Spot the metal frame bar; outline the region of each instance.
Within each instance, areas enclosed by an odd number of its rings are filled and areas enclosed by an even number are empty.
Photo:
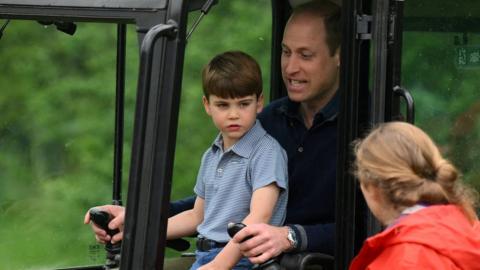
[[[124,107],[125,85],[125,69],[126,47],[126,25],[122,24],[117,24],[117,54],[116,77],[116,90],[115,113],[114,157],[113,168],[113,178],[112,201],[113,205],[122,205],[121,195],[122,185],[122,176],[123,168],[122,164],[123,158],[124,118]]]
[[[117,0],[113,1],[107,0],[43,0],[1,0],[0,5],[4,4],[9,5],[39,7],[44,8],[48,6],[69,7],[73,7],[77,8],[81,7],[102,8],[100,9],[109,8],[113,8],[150,9],[165,9],[167,0]]]
[[[387,80],[387,44],[389,20],[389,0],[373,0],[373,7],[372,40],[374,61],[373,62],[373,74],[372,72],[373,79],[372,100],[371,107],[372,123],[375,124],[380,123],[385,121],[386,80]]]
[[[386,89],[385,100],[385,121],[398,120],[403,120],[403,117],[400,112],[400,101],[399,96],[394,94],[394,87],[401,85],[401,59],[403,36],[403,23],[404,15],[403,17],[404,2],[401,0],[390,0],[389,15],[388,14],[391,27],[389,27],[389,31],[387,37],[387,54],[386,80],[385,85]]]
[[[166,23],[155,26],[146,35],[142,44],[141,52],[140,73],[135,120],[133,148],[124,236],[124,245],[122,251],[121,269],[162,269],[163,263],[171,185],[179,104],[185,44],[186,19],[187,9],[184,1],[172,0],[169,5],[167,18],[171,19]],[[153,58],[160,59],[153,62]]]
[[[289,5],[288,0],[284,0],[280,1],[272,0],[272,29],[271,60],[270,71],[271,69],[270,82],[270,100],[274,100],[287,95],[286,88],[282,78],[281,71],[281,54],[282,50],[281,43],[282,42],[284,29],[291,12],[291,8],[289,9]]]
[[[350,172],[352,163],[354,158],[351,149],[351,142],[360,137],[368,122],[368,114],[366,110],[369,98],[368,89],[369,53],[369,42],[358,39],[357,26],[357,12],[363,12],[363,7],[369,7],[369,0],[344,0],[342,7],[343,28],[340,75],[341,104],[338,128],[338,153],[336,199],[336,236],[335,269],[347,269],[352,258],[354,257],[365,237],[364,219],[366,210],[362,196]]]
[[[124,243],[122,247],[122,256],[121,265],[122,269],[153,269],[149,257],[144,251],[148,241],[145,237],[148,226],[151,209],[147,208],[150,203],[150,187],[152,183],[152,169],[153,157],[150,155],[145,157],[145,152],[149,152],[147,145],[152,145],[152,139],[147,137],[148,115],[148,111],[150,94],[158,94],[151,86],[152,74],[153,67],[152,67],[154,47],[157,41],[160,37],[165,36],[175,29],[175,25],[163,24],[159,24],[151,29],[145,36],[141,49],[140,72],[138,86],[136,111],[131,165],[127,208],[125,220]],[[144,261],[148,261],[149,268],[144,267]],[[143,184],[148,186],[146,188],[141,185]]]
[[[68,7],[51,6],[41,8],[37,6],[28,6],[8,5],[0,3],[0,18],[10,19],[14,19],[50,21],[81,22],[98,22],[121,23],[137,23],[146,19],[146,18],[157,17],[159,13],[164,11],[162,10],[146,10],[124,9],[108,9]]]
[[[387,90],[387,70],[389,70],[388,63],[387,48],[389,28],[389,0],[373,0],[372,13],[373,14],[372,25],[373,66],[372,70],[372,93],[370,107],[371,124],[374,125],[387,121],[386,111],[387,103],[391,105],[389,100],[387,100],[388,91]],[[380,224],[371,213],[367,217],[367,234],[372,235],[380,231],[382,226]]]

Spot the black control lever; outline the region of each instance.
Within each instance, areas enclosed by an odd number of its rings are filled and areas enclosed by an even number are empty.
[[[246,227],[246,225],[242,223],[236,223],[230,222],[232,223],[228,223],[227,227],[227,231],[230,237],[233,238],[236,233],[237,233],[242,229]],[[251,238],[251,236],[246,238],[245,238],[242,242],[247,240]]]
[[[260,270],[281,270],[282,268],[279,263],[276,257],[275,257],[261,264],[256,265],[251,269]],[[234,222],[227,224],[227,231],[230,237],[234,238],[234,235],[244,228],[246,227],[246,225],[242,223],[232,223]],[[251,238],[253,237],[251,236],[245,238],[242,242],[246,241]]]
[[[112,237],[120,231],[117,229],[112,230],[107,226],[112,218],[108,212],[99,210],[98,208],[93,208],[89,210],[90,218],[96,225],[106,231],[109,236]],[[107,253],[107,261],[106,265],[107,269],[113,268],[119,266],[120,259],[121,245],[121,241],[114,244],[110,242],[106,242],[105,249]]]

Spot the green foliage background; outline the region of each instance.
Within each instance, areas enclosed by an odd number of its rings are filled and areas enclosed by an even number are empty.
[[[457,49],[467,46],[477,47],[480,52],[480,37],[478,33],[436,32],[427,29],[423,32],[415,31],[404,33],[402,64],[402,83],[412,94],[415,100],[416,116],[416,124],[427,132],[441,148],[443,154],[456,165],[463,175],[464,181],[480,191],[480,167],[478,163],[480,156],[479,148],[480,144],[480,105],[478,92],[480,83],[480,55],[471,55],[467,57],[477,57],[477,66],[465,67],[456,64],[458,58]],[[461,40],[464,34],[467,38],[467,44],[457,44],[454,40]]]

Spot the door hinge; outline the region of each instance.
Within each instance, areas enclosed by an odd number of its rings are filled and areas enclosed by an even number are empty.
[[[357,15],[357,39],[362,40],[370,40],[372,36],[372,31],[371,27],[372,17],[371,15],[367,15],[361,14],[363,15]]]

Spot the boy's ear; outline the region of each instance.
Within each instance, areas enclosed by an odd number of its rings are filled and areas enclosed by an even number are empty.
[[[264,102],[264,98],[263,93],[259,95],[257,99],[257,113],[259,113],[263,110]]]
[[[208,115],[211,115],[211,113],[209,105],[209,101],[207,97],[205,96],[202,97],[202,102],[204,106],[205,110]]]

